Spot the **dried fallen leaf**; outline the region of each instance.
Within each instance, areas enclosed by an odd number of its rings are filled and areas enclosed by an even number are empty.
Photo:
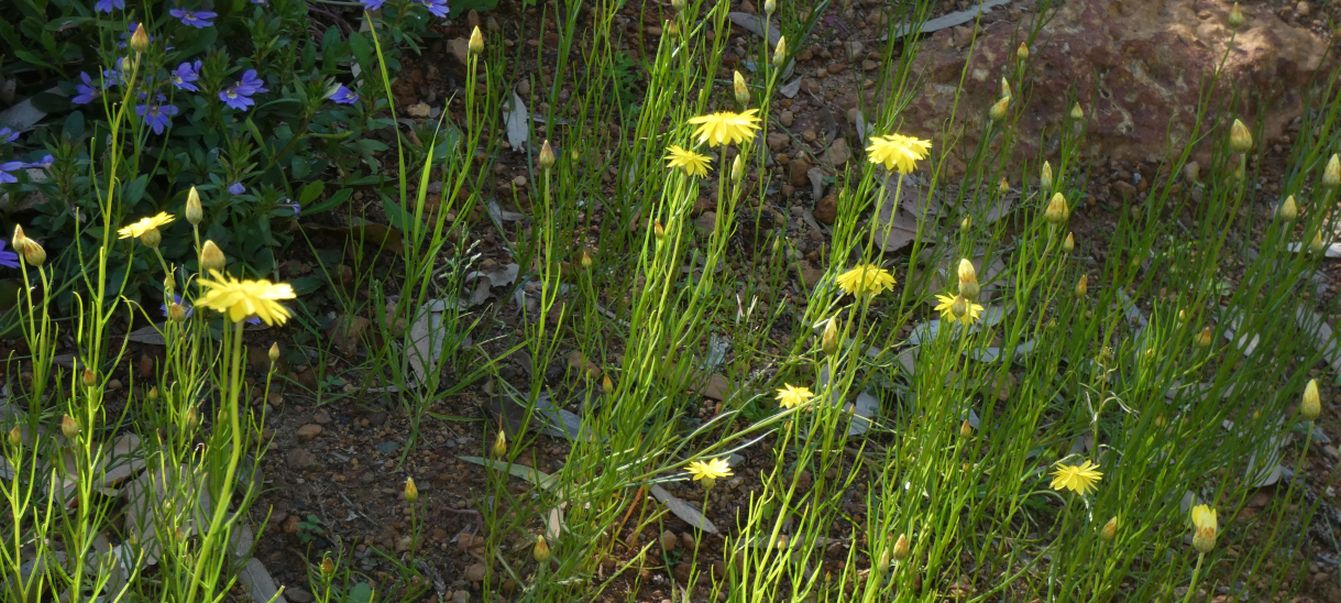
[[[524,152],[526,143],[529,138],[529,115],[526,107],[521,97],[513,91],[511,103],[504,110],[504,117],[507,140],[511,149],[518,152]]]
[[[669,511],[691,526],[710,534],[719,534],[718,530],[713,523],[700,512],[698,508],[675,496],[658,485],[650,485],[649,490],[656,499],[666,506]]]

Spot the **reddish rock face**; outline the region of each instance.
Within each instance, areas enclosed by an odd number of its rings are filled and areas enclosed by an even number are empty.
[[[1269,11],[1243,7],[1247,22],[1235,37],[1225,21],[1230,3],[1218,0],[1068,0],[1047,20],[1031,48],[1025,78],[1025,110],[1020,118],[1017,157],[1037,158],[1041,139],[1045,156],[1055,151],[1057,129],[1066,125],[1072,101],[1079,100],[1085,112],[1087,155],[1119,161],[1159,161],[1189,138],[1199,98],[1220,64],[1221,68],[1212,110],[1225,108],[1235,90],[1247,105],[1238,112],[1248,124],[1263,118],[1265,139],[1279,139],[1286,125],[1301,113],[1303,89],[1318,70],[1326,42],[1306,29],[1288,25]],[[1028,19],[1021,23],[1002,21],[985,26],[971,55],[966,54],[967,35],[961,30],[938,33],[925,40],[912,72],[927,82],[920,95],[902,115],[902,130],[919,135],[928,135],[947,119],[967,55],[969,64],[959,111],[965,137],[958,142],[962,149],[976,146],[989,107],[999,98],[1001,77],[1014,80],[1016,49],[1030,29]],[[1011,81],[1017,103],[1021,100],[1019,82]]]

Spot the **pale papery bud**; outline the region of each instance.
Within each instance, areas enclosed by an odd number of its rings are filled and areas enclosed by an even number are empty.
[[[1298,215],[1298,208],[1294,195],[1289,195],[1279,208],[1277,213],[1280,218],[1288,222],[1296,219]]]
[[[733,89],[736,102],[743,107],[748,106],[750,99],[748,86],[744,77],[739,71],[733,71]]]
[[[484,38],[479,27],[475,26],[472,31],[468,43],[468,49],[471,54],[479,56],[484,50]]]
[[[772,63],[775,68],[782,68],[786,60],[786,40],[785,36],[781,36],[779,39],[774,51],[772,59]]]
[[[195,186],[192,186],[189,190],[184,213],[186,219],[191,225],[199,225],[203,219],[203,210],[200,197]]]
[[[226,264],[226,257],[218,246],[211,240],[206,240],[202,245],[200,255],[200,266],[202,273],[208,274],[209,272],[217,270],[222,271]]]
[[[148,49],[149,43],[149,39],[145,24],[141,22],[137,24],[136,28],[129,41],[129,46],[137,53],[142,53]]]
[[[1335,152],[1329,159],[1325,167],[1322,182],[1323,186],[1329,188],[1336,188],[1341,186],[1341,160]]]
[[[1253,138],[1251,133],[1245,124],[1240,120],[1236,118],[1231,125],[1229,144],[1230,150],[1237,153],[1245,153],[1252,149],[1253,143]]]

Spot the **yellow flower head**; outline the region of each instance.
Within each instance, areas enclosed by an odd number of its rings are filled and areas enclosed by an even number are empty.
[[[710,158],[694,151],[677,145],[672,145],[667,148],[668,154],[665,158],[669,167],[682,169],[689,176],[703,177],[707,175]]]
[[[273,283],[267,280],[240,280],[216,271],[211,271],[211,279],[200,279],[199,283],[207,292],[197,301],[197,305],[212,309],[226,314],[228,319],[234,322],[240,322],[251,316],[257,316],[268,325],[283,324],[290,315],[290,311],[277,300],[295,299],[296,294],[288,283]]]
[[[118,230],[119,239],[138,238],[144,240],[148,234],[149,239],[159,234],[158,229],[174,221],[176,217],[165,212],[161,212],[156,215],[149,217],[143,218]],[[148,240],[145,244],[150,244]]]
[[[717,112],[688,119],[689,124],[698,126],[693,134],[698,137],[699,142],[715,147],[731,144],[739,144],[750,139],[759,128],[760,119],[756,115],[757,109],[749,109],[742,112]]]
[[[799,387],[784,383],[784,387],[777,390],[775,398],[783,409],[788,409],[802,405],[811,399],[814,395],[812,391],[805,387]]]
[[[967,326],[972,324],[979,319],[984,309],[982,305],[973,302],[960,295],[937,294],[936,297],[939,302],[935,308],[941,315],[941,319],[949,323],[961,323]]]
[[[1215,509],[1205,504],[1200,504],[1193,507],[1191,511],[1191,518],[1194,528],[1193,545],[1199,552],[1206,553],[1214,548],[1217,536],[1218,528],[1217,514]]]
[[[1078,494],[1084,495],[1095,489],[1097,483],[1102,479],[1102,473],[1098,470],[1099,466],[1087,460],[1079,465],[1058,464],[1052,474],[1051,488],[1059,491],[1068,489]]]
[[[842,290],[857,297],[873,296],[892,289],[896,281],[889,271],[881,267],[870,264],[861,264],[847,271],[837,277],[836,282]]]
[[[866,149],[870,163],[883,165],[886,169],[893,170],[903,174],[911,172],[916,168],[916,163],[927,156],[931,147],[931,141],[903,135],[897,133],[884,136],[872,136],[870,145]]]
[[[693,461],[688,465],[687,470],[694,481],[703,481],[706,487],[711,487],[715,480],[733,475],[731,468],[726,458],[717,458],[707,461]]]

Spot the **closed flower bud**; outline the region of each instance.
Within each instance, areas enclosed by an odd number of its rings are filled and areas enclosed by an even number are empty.
[[[1026,42],[1022,41],[1017,48],[1016,52],[1016,56],[1019,61],[1024,61],[1028,59],[1030,52]]]
[[[167,311],[168,318],[174,322],[183,322],[187,317],[185,307],[179,303],[173,302],[168,305]]]
[[[679,11],[683,11],[686,6],[686,0],[671,0],[671,5],[674,10]]]
[[[876,571],[882,574],[888,571],[892,564],[892,557],[890,549],[886,549],[881,552],[875,567]]]
[[[764,9],[765,15],[770,16],[776,11],[776,0],[766,0],[764,4]]]
[[[1040,170],[1040,188],[1044,191],[1050,191],[1053,184],[1053,173],[1052,168],[1049,162],[1045,160]]]
[[[910,552],[911,544],[910,540],[906,534],[900,534],[896,540],[893,547],[893,556],[895,560],[902,561],[908,558]]]
[[[658,242],[662,241],[666,234],[665,229],[661,222],[658,220],[654,222],[653,233]]]
[[[551,146],[549,141],[547,139],[543,141],[542,146],[537,159],[539,166],[544,170],[550,170],[554,165],[556,161],[556,157]]]
[[[1251,149],[1253,145],[1252,135],[1246,126],[1242,121],[1236,118],[1231,125],[1229,144],[1230,150],[1237,153],[1245,153]]]
[[[1312,421],[1318,418],[1321,412],[1321,403],[1318,385],[1315,379],[1310,379],[1306,386],[1299,405],[1300,416],[1305,420]]]
[[[1206,554],[1215,548],[1218,532],[1218,523],[1215,509],[1203,504],[1192,507],[1191,516],[1194,529],[1193,540],[1193,546],[1199,553]]]
[[[14,447],[21,446],[23,442],[22,433],[18,425],[14,425],[8,433],[8,440],[10,445]]]
[[[1010,98],[1009,96],[1003,96],[989,109],[989,118],[994,121],[1000,121],[1005,117],[1009,106]]]
[[[150,390],[146,394],[147,400],[151,401],[156,401],[159,399],[160,393],[157,386],[151,386]]]
[[[1008,180],[1003,176],[999,181],[998,188],[998,192],[1002,194],[1008,193],[1010,190],[1010,184]]]
[[[589,269],[593,266],[593,261],[591,256],[587,249],[583,249],[580,261],[580,265],[585,269]]]
[[[608,373],[605,373],[602,377],[601,387],[602,391],[605,395],[609,395],[613,393],[614,389],[614,384]]]
[[[740,181],[744,174],[744,167],[742,155],[737,154],[733,161],[731,169],[731,178],[736,181]]]
[[[1294,195],[1289,195],[1284,202],[1279,208],[1277,213],[1280,218],[1288,222],[1296,219],[1298,215],[1298,207]]]
[[[1075,293],[1077,297],[1085,297],[1088,292],[1088,274],[1082,274],[1075,286]]]
[[[479,56],[484,50],[484,38],[479,27],[475,26],[472,31],[468,43],[468,49],[471,54]]]
[[[16,233],[12,240],[12,245],[19,253],[27,264],[34,267],[39,268],[44,265],[47,255],[44,248],[35,240],[26,237],[20,238],[22,235],[21,228],[16,225],[15,229]]]
[[[1321,232],[1316,232],[1309,244],[1309,251],[1314,254],[1320,254],[1325,250],[1326,246],[1321,236]]]
[[[85,368],[82,373],[81,380],[85,387],[94,387],[97,383],[98,380],[97,375],[91,368]]]
[[[1084,112],[1080,103],[1076,102],[1073,106],[1071,110],[1069,115],[1072,120],[1077,121],[1082,121],[1084,118]]]
[[[1118,518],[1115,516],[1108,520],[1100,530],[1100,537],[1105,541],[1111,541],[1115,538],[1118,526]]]
[[[407,477],[404,485],[403,496],[406,502],[413,504],[418,501],[419,495],[417,487],[412,477]]]
[[[839,318],[835,317],[828,321],[821,335],[821,350],[828,355],[833,355],[838,351],[840,335],[837,322]]]
[[[975,269],[971,261],[966,258],[961,258],[957,269],[957,273],[959,284],[959,294],[970,301],[976,300],[980,292],[980,288]]]
[[[551,557],[551,552],[548,543],[543,535],[537,535],[534,543],[532,554],[536,562],[543,564],[548,562]]]
[[[185,426],[189,429],[194,429],[200,425],[200,415],[198,409],[194,406],[188,408],[185,413],[184,420]]]
[[[1246,20],[1237,2],[1235,2],[1228,13],[1227,20],[1228,25],[1232,28],[1237,29],[1243,26]]]
[[[336,568],[334,561],[329,556],[323,556],[320,566],[320,572],[324,578],[328,578],[332,577]]]
[[[951,311],[955,317],[962,319],[966,314],[968,310],[967,302],[962,295],[957,295],[954,299],[951,305]]]
[[[131,36],[129,44],[132,50],[138,53],[141,53],[147,50],[149,45],[149,38],[144,23],[138,23],[134,32]]]
[[[1073,251],[1075,244],[1074,237],[1073,233],[1069,232],[1068,233],[1062,244],[1062,248],[1064,252],[1069,253]]]
[[[750,98],[748,87],[743,75],[738,71],[733,71],[733,89],[736,101],[742,106],[748,106]]]
[[[268,350],[268,359],[272,364],[277,362],[280,358],[280,349],[277,342],[272,342],[272,344]]]
[[[1213,340],[1212,334],[1212,330],[1210,326],[1206,326],[1201,330],[1196,339],[1196,344],[1200,347],[1205,348],[1210,346]]]
[[[959,431],[960,435],[965,438],[973,436],[973,430],[972,426],[969,421],[966,419],[961,422]]]
[[[222,271],[226,264],[226,259],[223,253],[217,245],[211,240],[206,240],[201,248],[200,257],[200,266],[201,272],[207,274],[211,271],[216,270]]]
[[[189,191],[185,208],[184,214],[188,222],[193,225],[198,225],[203,219],[203,211],[200,198],[198,193],[196,187],[192,186]]]
[[[1044,216],[1046,221],[1052,224],[1056,225],[1066,221],[1069,217],[1069,210],[1066,199],[1060,191],[1053,194],[1045,210]]]
[[[504,430],[500,428],[497,433],[496,437],[491,449],[491,453],[496,457],[501,458],[506,456],[508,448],[506,433]]]
[[[785,36],[781,36],[779,39],[774,51],[772,59],[772,63],[775,68],[780,68],[785,64],[786,58],[786,40]]]
[[[162,238],[161,232],[156,228],[152,228],[147,230],[139,236],[138,240],[143,244],[151,248],[157,248],[161,242]]]
[[[1341,185],[1341,158],[1338,158],[1338,154],[1333,153],[1329,159],[1325,167],[1322,182],[1323,186],[1330,188],[1336,188]]]
[[[1002,77],[1000,81],[1000,96],[1004,98],[1009,98],[1013,97],[1012,89],[1006,78]]]
[[[972,216],[966,215],[961,221],[959,225],[960,232],[966,232],[970,230],[972,226]]]
[[[63,436],[68,439],[73,439],[79,434],[80,428],[76,420],[71,415],[64,415],[61,420],[60,429]]]

